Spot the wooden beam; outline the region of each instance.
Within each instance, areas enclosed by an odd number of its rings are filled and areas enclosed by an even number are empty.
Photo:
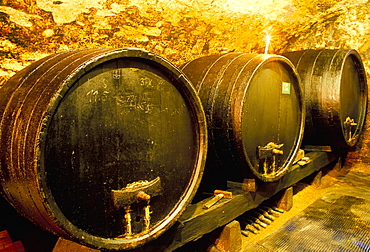
[[[184,212],[178,221],[168,230],[162,235],[152,242],[148,243],[143,247],[139,251],[153,251],[154,248],[157,251],[172,251],[184,245],[189,242],[194,241],[202,237],[203,235],[211,232],[217,228],[227,224],[245,212],[256,207],[283,189],[291,186],[334,161],[338,158],[338,154],[331,152],[311,152],[306,154],[311,160],[311,162],[303,166],[296,165],[292,166],[290,172],[277,181],[266,183],[262,183],[258,188],[256,192],[248,192],[236,189],[231,190],[233,197],[230,199],[223,198],[210,208],[204,210],[203,205],[211,199],[209,198],[189,206]]]

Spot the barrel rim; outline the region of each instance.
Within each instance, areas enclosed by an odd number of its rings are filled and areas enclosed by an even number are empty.
[[[255,176],[259,179],[265,182],[273,182],[278,180],[287,173],[290,167],[294,161],[294,159],[300,147],[303,137],[305,122],[306,111],[305,104],[303,100],[304,95],[304,91],[299,74],[291,61],[285,57],[280,55],[268,54],[255,54],[254,59],[259,60],[258,64],[256,65],[252,74],[248,81],[247,87],[239,92],[234,100],[240,102],[239,106],[233,106],[234,110],[234,119],[233,123],[235,127],[234,135],[236,140],[238,141],[237,148],[239,152],[244,158],[248,166]],[[281,166],[278,172],[273,175],[275,176],[266,176],[258,172],[252,164],[249,158],[246,150],[244,144],[242,144],[243,136],[242,128],[243,120],[243,108],[242,104],[248,91],[248,87],[252,81],[253,77],[258,70],[266,64],[275,61],[280,62],[288,66],[294,75],[296,79],[298,92],[297,93],[301,112],[299,133],[291,150],[285,161]]]
[[[53,199],[52,193],[48,187],[46,179],[40,175],[38,179],[43,188],[44,200],[47,201],[49,210],[59,217],[56,221],[58,225],[68,236],[67,238],[75,240],[88,246],[107,249],[126,249],[140,246],[151,240],[156,238],[174,224],[194,196],[199,185],[203,173],[206,157],[208,143],[207,138],[207,134],[206,119],[201,102],[192,85],[182,72],[176,68],[173,64],[164,58],[158,55],[139,48],[122,48],[106,51],[95,56],[77,67],[62,81],[58,90],[50,100],[51,101],[44,116],[39,138],[40,144],[37,148],[36,154],[37,158],[37,166],[40,171],[40,174],[44,174],[45,170],[43,152],[46,137],[46,133],[50,123],[49,118],[52,118],[64,96],[75,82],[95,67],[109,60],[121,58],[137,58],[154,64],[159,70],[167,73],[176,85],[175,86],[180,93],[187,98],[188,108],[192,110],[192,119],[197,123],[195,131],[198,140],[197,151],[195,155],[193,174],[189,184],[182,197],[164,219],[164,220],[154,225],[147,234],[135,238],[121,239],[104,238],[92,235],[72,224],[62,212]]]
[[[359,75],[361,86],[362,87],[360,87],[363,92],[363,97],[362,108],[359,110],[362,112],[359,118],[360,125],[357,126],[355,132],[356,136],[350,141],[346,139],[345,140],[345,141],[349,148],[354,146],[358,143],[360,135],[362,131],[365,124],[367,114],[368,104],[368,91],[367,78],[365,68],[362,60],[360,55],[358,51],[354,49],[341,49],[347,52],[344,55],[344,60],[342,61],[341,68],[341,72],[343,72],[345,61],[348,58],[352,56],[355,58],[360,67],[361,68],[357,69],[361,71],[356,73],[360,74]],[[344,126],[342,122],[340,125],[341,126],[342,134],[344,133]],[[340,81],[341,83],[341,78]],[[340,96],[339,99],[340,101]]]

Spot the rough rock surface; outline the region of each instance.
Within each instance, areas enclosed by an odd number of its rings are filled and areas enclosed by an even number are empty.
[[[368,74],[370,71],[370,3],[366,0],[344,0],[340,1],[326,0],[173,0],[57,0],[0,0],[0,85],[25,66],[47,55],[71,49],[105,47],[115,48],[124,47],[139,47],[156,53],[179,65],[194,58],[223,51],[238,51],[258,53],[264,53],[267,34],[272,37],[269,52],[277,54],[300,49],[325,48],[353,48],[360,52]],[[363,142],[358,147],[358,151],[350,155],[355,162],[370,163],[370,132],[366,129]]]

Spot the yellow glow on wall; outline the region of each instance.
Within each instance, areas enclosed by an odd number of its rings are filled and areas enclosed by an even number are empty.
[[[225,0],[220,2],[224,2],[223,7],[225,10],[237,13],[246,14],[264,15],[265,16],[273,19],[284,13],[288,10],[290,6],[294,6],[292,0]]]

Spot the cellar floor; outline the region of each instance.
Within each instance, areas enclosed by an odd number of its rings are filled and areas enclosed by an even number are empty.
[[[258,234],[254,234],[250,233],[248,237],[243,236],[242,241],[243,252],[258,251],[368,251],[369,236],[370,210],[369,205],[365,205],[370,202],[370,173],[368,164],[358,163],[346,164],[340,169],[336,167],[324,172],[320,186],[312,186],[302,181],[294,186],[293,207],[288,211],[282,214],[266,228],[260,230]],[[353,240],[352,244],[356,243],[358,247],[352,247],[346,243]],[[362,236],[356,238],[352,235]],[[359,228],[359,232],[355,231]],[[316,222],[317,219],[320,223]]]

